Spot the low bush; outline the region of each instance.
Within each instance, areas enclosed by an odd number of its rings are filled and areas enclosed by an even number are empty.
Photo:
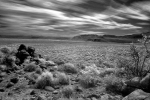
[[[56,73],[54,76],[57,82],[54,83],[58,84],[63,85],[68,85],[69,83],[69,78],[65,73],[57,72]]]
[[[104,77],[103,81],[106,86],[106,90],[109,92],[114,93],[120,93],[122,90],[123,85],[124,85],[121,78],[117,77],[113,74],[105,77]]]
[[[4,56],[3,59],[3,64],[4,64],[10,67],[15,63],[16,59],[16,57],[15,56],[7,55],[8,56]]]
[[[62,94],[64,98],[69,98],[69,99],[73,97],[74,91],[73,87],[69,85],[70,86],[67,86],[62,89]]]
[[[37,67],[38,69],[38,66],[32,63],[31,63],[27,65],[26,65],[24,69],[24,71],[28,72],[32,72],[36,70]]]
[[[76,74],[78,71],[76,67],[72,64],[71,63],[67,63],[62,66],[63,67],[62,70],[67,73],[69,73]]]
[[[103,68],[105,69],[101,69],[101,71],[99,75],[101,77],[105,77],[105,76],[118,73],[120,70],[121,72],[121,68]]]
[[[81,86],[85,88],[89,88],[96,87],[98,82],[100,81],[97,77],[90,75],[83,75],[79,78],[79,82]]]
[[[3,54],[7,55],[11,53],[11,48],[6,46],[4,48],[3,46],[0,50]]]

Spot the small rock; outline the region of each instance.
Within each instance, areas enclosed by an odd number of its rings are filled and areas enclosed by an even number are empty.
[[[40,64],[44,64],[45,65],[46,64],[46,60],[42,58],[39,58],[38,60]]]
[[[58,70],[58,66],[53,66],[53,70],[56,71]]]
[[[101,96],[99,94],[95,94],[93,93],[94,94],[90,94],[86,97],[89,98],[99,98]]]
[[[0,65],[0,69],[1,71],[5,71],[7,68],[7,66],[5,65]]]
[[[7,84],[6,88],[9,88],[13,86],[15,84],[11,82]]]
[[[2,80],[4,79],[0,78],[0,82],[4,81]]]
[[[91,100],[97,100],[97,99],[93,97]]]
[[[90,98],[86,98],[85,100],[92,100]]]
[[[32,97],[28,100],[37,100],[36,97]]]
[[[79,98],[76,100],[85,100],[83,98]]]
[[[36,100],[47,100],[46,97],[42,96],[38,96]]]
[[[46,90],[51,92],[55,90],[55,89],[49,86],[46,86],[45,89]]]
[[[40,68],[43,68],[41,69],[45,68],[44,69],[47,68],[45,64],[39,64]]]
[[[52,94],[58,94],[58,91],[56,90],[52,92],[54,93]]]
[[[18,78],[14,78],[10,80],[11,82],[15,84],[19,81]]]
[[[6,72],[2,72],[1,74],[0,72],[0,77],[4,77],[8,74]]]
[[[52,61],[47,61],[45,62],[46,66],[55,66],[56,64]]]
[[[74,89],[78,92],[82,92],[83,91],[81,87],[78,86]]]
[[[36,93],[33,89],[30,93],[30,95],[35,95]]]
[[[4,92],[6,90],[4,89],[0,89],[0,92]]]
[[[58,86],[54,86],[54,89],[59,89],[61,87],[57,85]]]

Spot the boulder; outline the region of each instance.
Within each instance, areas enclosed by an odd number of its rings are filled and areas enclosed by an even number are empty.
[[[138,89],[139,90],[136,90],[127,96],[122,99],[123,100],[150,100],[150,93],[147,93],[142,90]]]
[[[128,95],[132,92],[136,90],[138,88],[127,86],[128,85],[124,85],[123,87],[122,85],[121,93],[123,96],[127,96]]]
[[[18,51],[24,50],[28,50],[27,49],[26,45],[22,44],[21,44],[18,49]]]
[[[141,78],[139,77],[136,77],[132,78],[132,79],[125,82],[126,85],[127,83],[127,86],[139,88],[140,86],[140,82]]]
[[[25,50],[20,50],[22,51],[18,51],[16,55],[16,56],[19,60],[20,61],[19,64],[25,63],[24,62],[24,60],[27,59],[28,55],[29,57],[29,53]]]
[[[27,49],[27,51],[31,57],[34,57],[35,49],[34,47],[29,46]]]
[[[99,100],[121,100],[122,96],[117,95],[119,96],[112,96],[108,94],[106,94],[100,97],[102,98]]]
[[[145,89],[150,90],[150,73],[148,74],[140,81],[141,87],[143,89]]]

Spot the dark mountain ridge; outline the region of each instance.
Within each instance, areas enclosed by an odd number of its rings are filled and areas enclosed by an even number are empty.
[[[87,41],[102,42],[109,42],[124,43],[133,43],[131,42],[137,43],[139,39],[142,39],[143,35],[141,34],[137,34],[127,35],[122,36],[110,35],[103,35],[89,34],[86,35],[85,33],[84,35],[81,35],[75,36],[71,39],[76,40],[82,40]],[[145,33],[142,34],[148,35],[150,34],[149,32],[147,32]]]

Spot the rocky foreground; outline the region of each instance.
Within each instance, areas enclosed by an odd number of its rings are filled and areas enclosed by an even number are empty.
[[[48,57],[44,58],[41,54],[37,54],[34,47],[28,47],[21,43],[17,50],[12,50],[12,48],[6,47],[1,47],[0,60],[0,100],[150,100],[150,75],[149,73],[143,77],[136,77],[129,79],[124,79],[117,76],[124,74],[124,68],[114,68],[98,67],[94,64],[90,66],[76,66],[72,63],[56,62],[51,61]]]

